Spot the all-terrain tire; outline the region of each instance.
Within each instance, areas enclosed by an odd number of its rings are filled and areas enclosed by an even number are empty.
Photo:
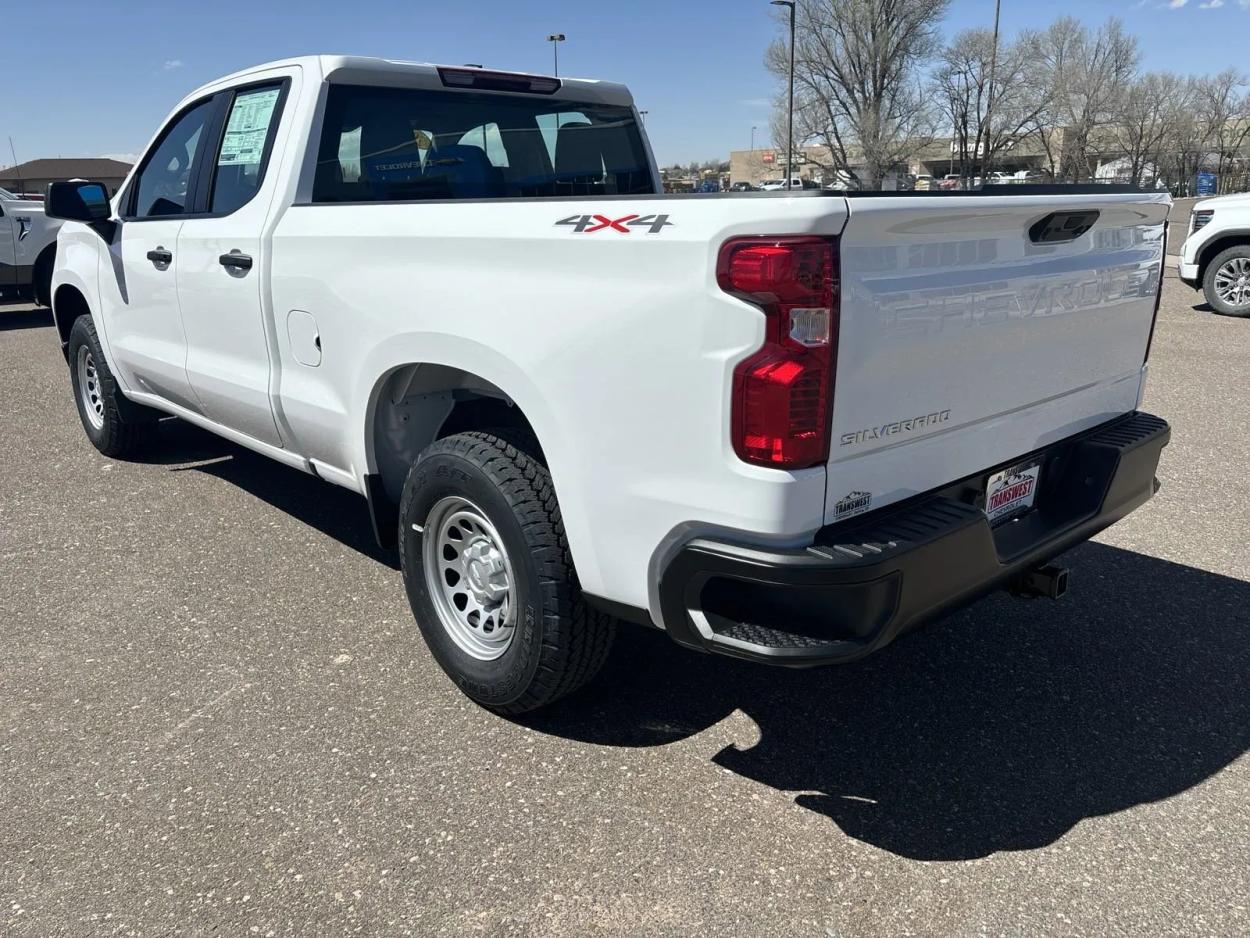
[[[83,314],[75,320],[71,329],[68,346],[70,374],[75,401],[84,430],[92,444],[104,455],[115,458],[126,458],[139,453],[147,445],[156,426],[154,412],[125,400],[107,363],[91,317]]]
[[[536,710],[577,690],[594,677],[606,660],[615,632],[615,620],[590,606],[582,596],[549,472],[538,460],[495,434],[474,431],[457,434],[435,442],[422,452],[406,478],[401,501],[398,538],[401,566],[410,603],[421,632],[439,665],[471,699],[497,712],[515,714]],[[467,652],[454,636],[430,590],[440,588],[439,570],[426,571],[425,539],[439,536],[426,525],[432,510],[446,499],[462,499],[481,511],[500,539],[510,563],[515,591],[512,608],[513,631],[504,651],[489,661]]]

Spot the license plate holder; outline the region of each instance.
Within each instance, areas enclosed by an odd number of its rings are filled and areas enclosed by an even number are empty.
[[[985,514],[992,525],[1002,523],[1027,511],[1034,506],[1042,467],[1041,459],[1034,459],[1017,464],[990,475],[986,483]]]

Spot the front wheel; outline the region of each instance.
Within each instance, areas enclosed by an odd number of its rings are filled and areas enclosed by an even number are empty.
[[[90,442],[104,455],[117,458],[132,456],[146,445],[155,425],[147,410],[124,400],[104,356],[91,316],[83,315],[75,320],[71,329],[68,347],[71,381],[81,422]]]
[[[1204,278],[1203,287],[1206,300],[1213,309],[1221,314],[1240,317],[1250,316],[1250,245],[1237,245],[1220,253],[1208,264]]]
[[[587,605],[577,581],[550,475],[539,461],[510,442],[490,433],[468,432],[438,440],[422,453],[406,478],[400,510],[400,560],[410,604],[424,638],[440,666],[472,700],[501,713],[520,713],[538,709],[578,689],[596,674],[606,658],[614,635],[615,621]]]

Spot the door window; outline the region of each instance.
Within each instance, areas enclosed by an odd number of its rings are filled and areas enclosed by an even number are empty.
[[[131,215],[137,218],[158,217],[185,214],[188,208],[192,168],[205,137],[205,131],[213,110],[212,99],[206,99],[185,112],[170,125],[139,173],[136,182]]]
[[[238,91],[232,102],[215,164],[215,176],[210,211],[215,214],[230,214],[249,201],[259,188],[267,159],[267,152],[277,122],[281,92],[281,86],[269,86]]]

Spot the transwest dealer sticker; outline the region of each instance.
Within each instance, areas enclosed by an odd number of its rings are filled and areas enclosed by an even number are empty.
[[[1041,467],[1041,462],[1030,462],[1011,467],[991,476],[987,484],[985,512],[990,522],[1002,520],[1026,510],[1034,504]]]

